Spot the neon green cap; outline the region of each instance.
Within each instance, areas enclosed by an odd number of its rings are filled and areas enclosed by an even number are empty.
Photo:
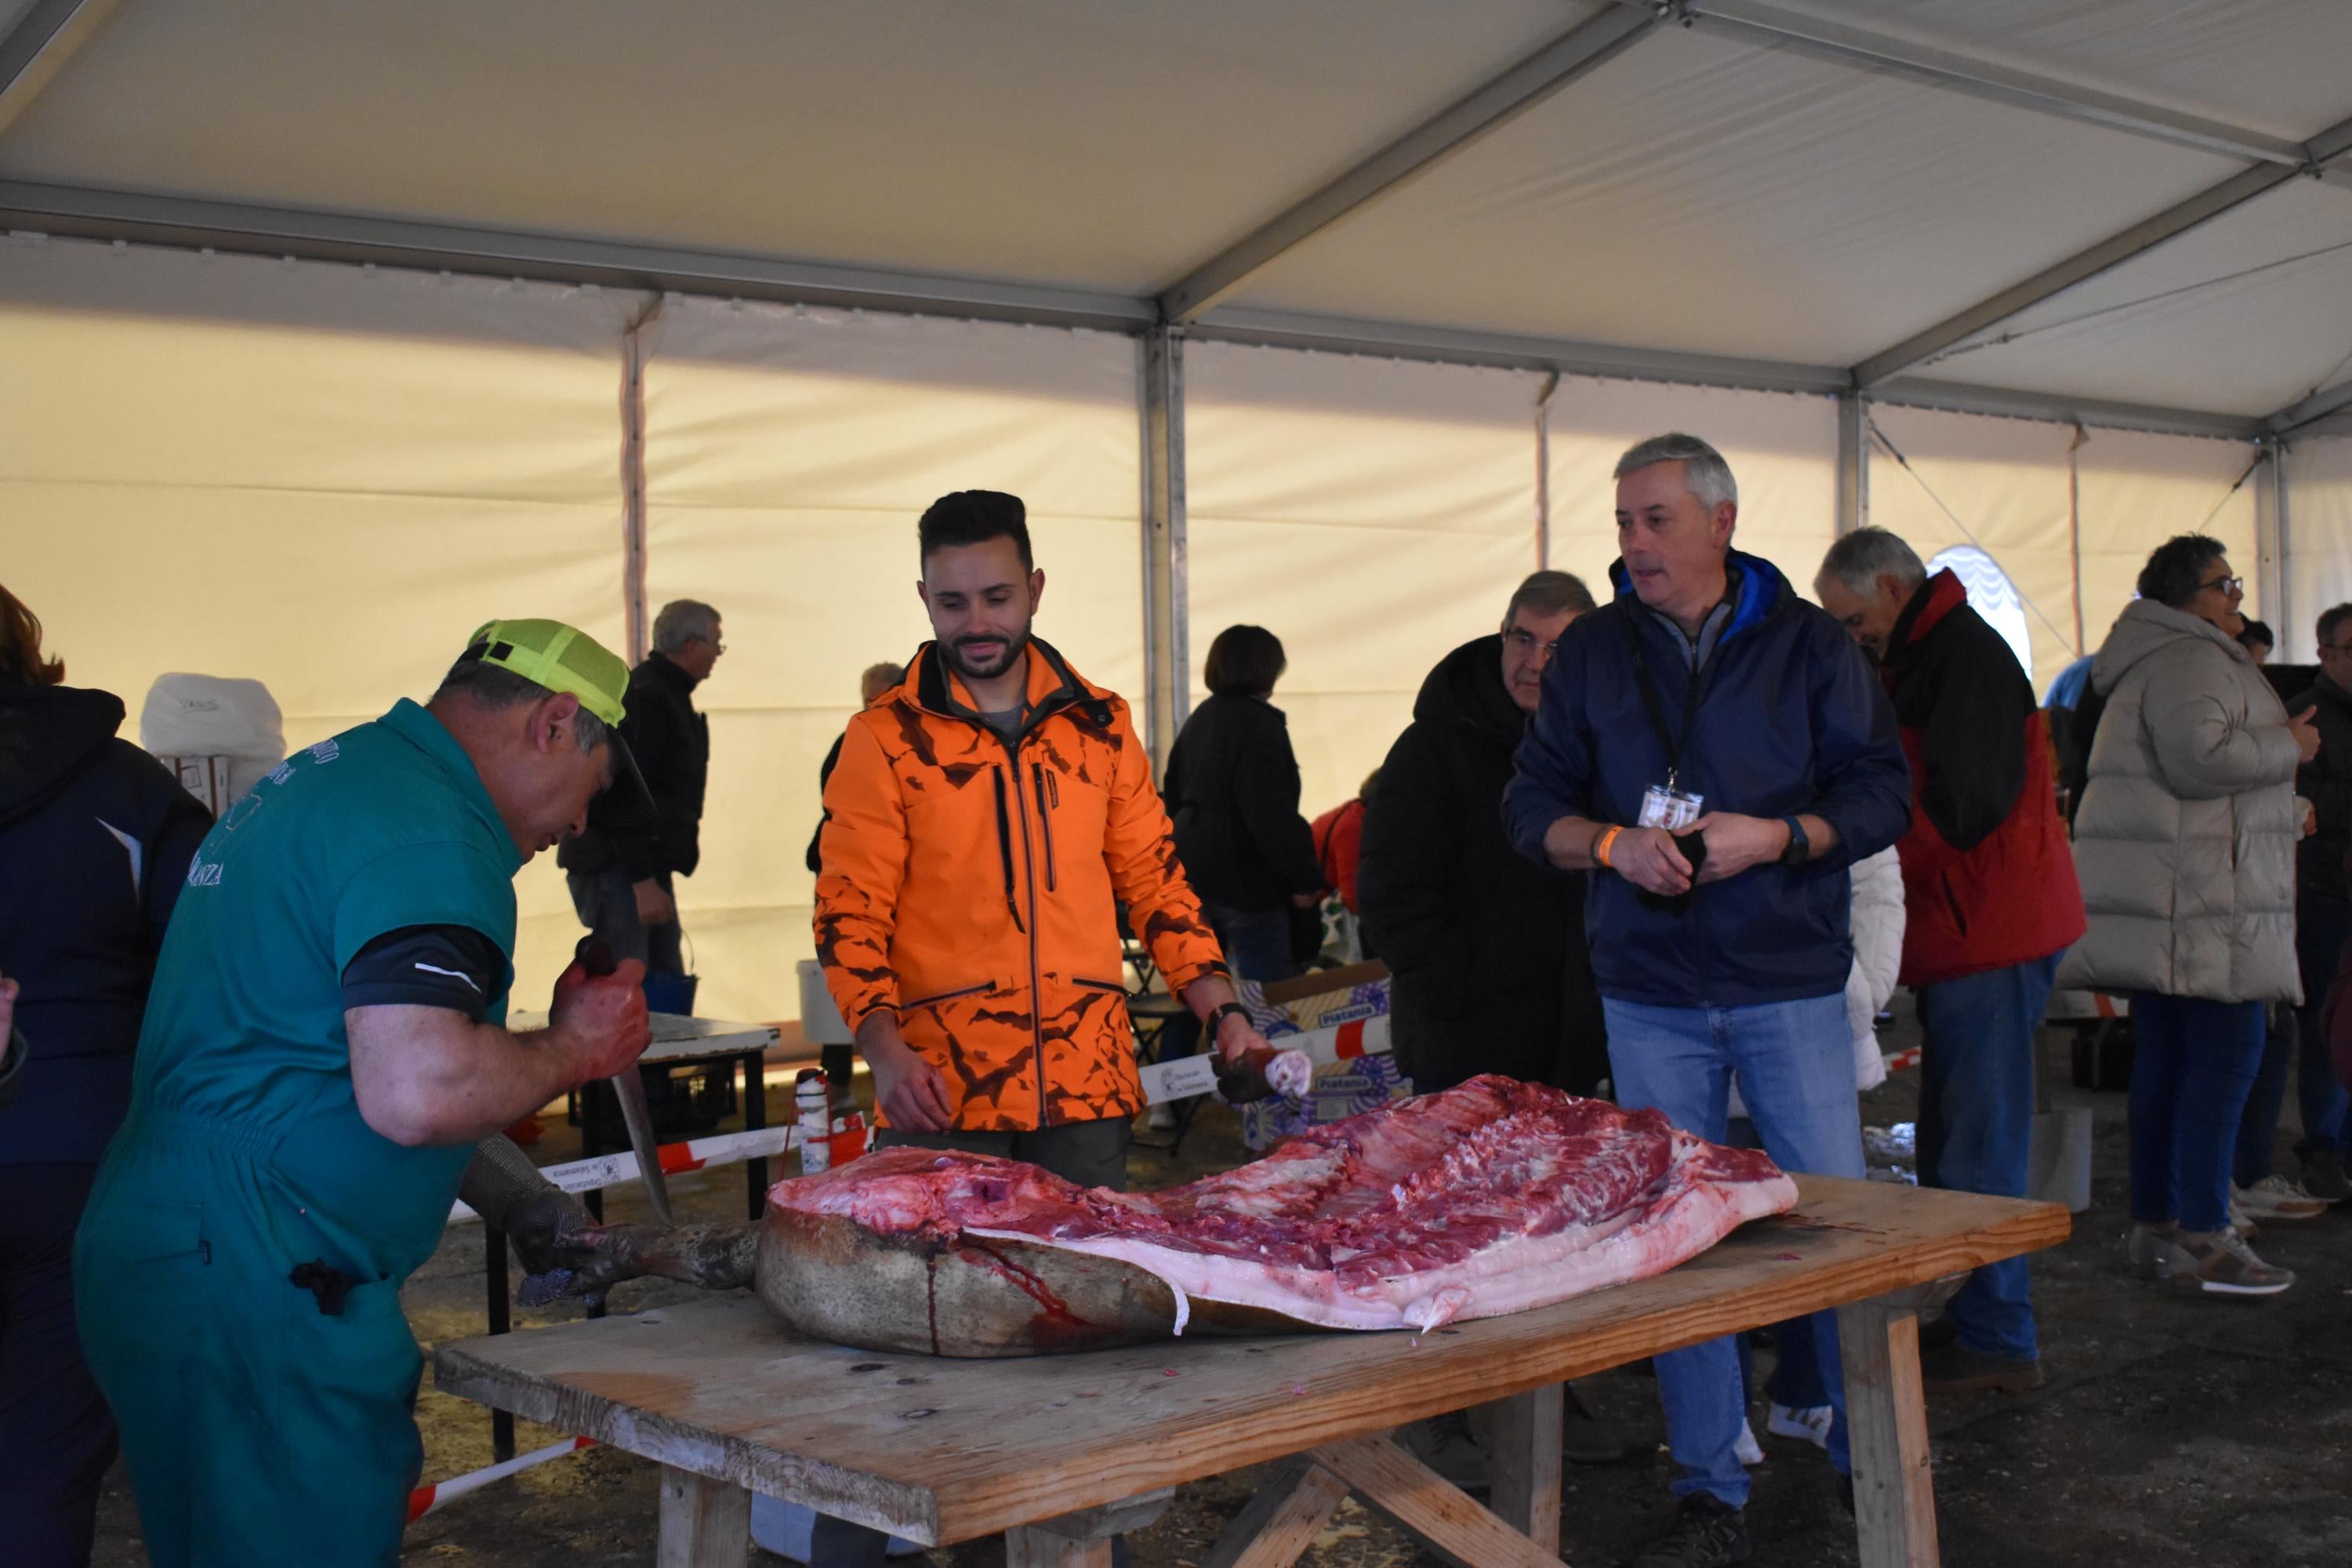
[[[629,666],[591,637],[564,623],[548,619],[505,619],[488,622],[471,635],[462,659],[478,659],[509,670],[551,691],[573,694],[584,709],[609,726],[619,726],[625,715],[625,700],[630,678]]]

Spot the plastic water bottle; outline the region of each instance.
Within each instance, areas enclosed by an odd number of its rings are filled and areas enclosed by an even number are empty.
[[[817,1068],[803,1068],[795,1076],[795,1098],[800,1135],[800,1163],[803,1176],[817,1174],[830,1168],[832,1121],[830,1097],[824,1075]]]

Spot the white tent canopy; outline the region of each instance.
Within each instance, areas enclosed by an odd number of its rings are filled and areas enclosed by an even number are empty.
[[[1979,544],[2018,587],[2039,679],[2097,642],[2155,541],[2196,527],[2224,539],[2291,657],[2308,656],[2311,616],[2352,590],[2352,8],[2332,0],[1691,0],[1680,5],[1540,0],[1105,5],[1091,0],[713,0],[306,5],[294,0],[0,0],[0,575],[46,616],[81,679],[136,695],[168,668],[268,679],[299,745],[426,685],[450,641],[488,613],[561,613],[624,645],[666,597],[708,597],[730,612],[730,662],[708,691],[718,750],[708,868],[686,899],[713,1006],[789,1014],[789,959],[803,950],[814,762],[846,712],[857,668],[917,641],[910,519],[941,489],[989,483],[1029,497],[1051,583],[1042,632],[1171,730],[1216,627],[1252,619],[1280,632],[1310,809],[1339,800],[1379,761],[1433,659],[1491,625],[1516,574],[1544,563],[1598,577],[1612,554],[1607,467],[1626,442],[1677,426],[1715,438],[1741,475],[1743,542],[1804,579],[1836,531],[1874,520],[1935,550]],[[558,879],[531,869],[529,976],[572,928]]]

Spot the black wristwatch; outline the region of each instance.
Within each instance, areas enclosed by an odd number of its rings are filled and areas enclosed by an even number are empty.
[[[1781,819],[1790,829],[1790,839],[1780,858],[1781,865],[1797,868],[1805,864],[1811,859],[1811,847],[1809,838],[1798,816],[1790,816]]]
[[[1213,1009],[1206,1021],[1207,1034],[1213,1046],[1221,1030],[1223,1018],[1230,1014],[1241,1017],[1246,1025],[1251,1025],[1250,1016],[1246,1008],[1237,1002],[1227,1002]]]

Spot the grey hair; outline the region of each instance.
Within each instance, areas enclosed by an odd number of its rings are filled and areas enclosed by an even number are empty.
[[[1526,577],[1514,592],[1507,605],[1502,626],[1507,630],[1517,614],[1524,607],[1547,616],[1570,612],[1580,615],[1593,611],[1597,605],[1586,584],[1574,574],[1552,570],[1540,570]]]
[[[1926,581],[1927,569],[1916,552],[1900,537],[1882,528],[1864,527],[1837,540],[1825,555],[1815,581],[1835,580],[1857,594],[1871,592],[1881,574],[1891,574],[1914,590]]]
[[[481,659],[461,660],[450,668],[434,695],[436,699],[457,693],[488,710],[501,710],[538,703],[556,694],[550,689],[508,669]],[[582,752],[592,752],[609,739],[609,726],[583,705],[574,714],[574,731]]]
[[[666,604],[656,615],[651,639],[655,649],[664,653],[675,653],[695,637],[715,642],[720,617],[719,611],[707,603],[688,599],[678,599]]]
[[[1612,477],[1620,480],[1634,471],[1664,461],[1682,461],[1689,493],[1711,512],[1718,505],[1738,502],[1737,484],[1727,463],[1717,450],[1703,439],[1682,433],[1671,433],[1645,439],[1627,450],[1617,461]]]

